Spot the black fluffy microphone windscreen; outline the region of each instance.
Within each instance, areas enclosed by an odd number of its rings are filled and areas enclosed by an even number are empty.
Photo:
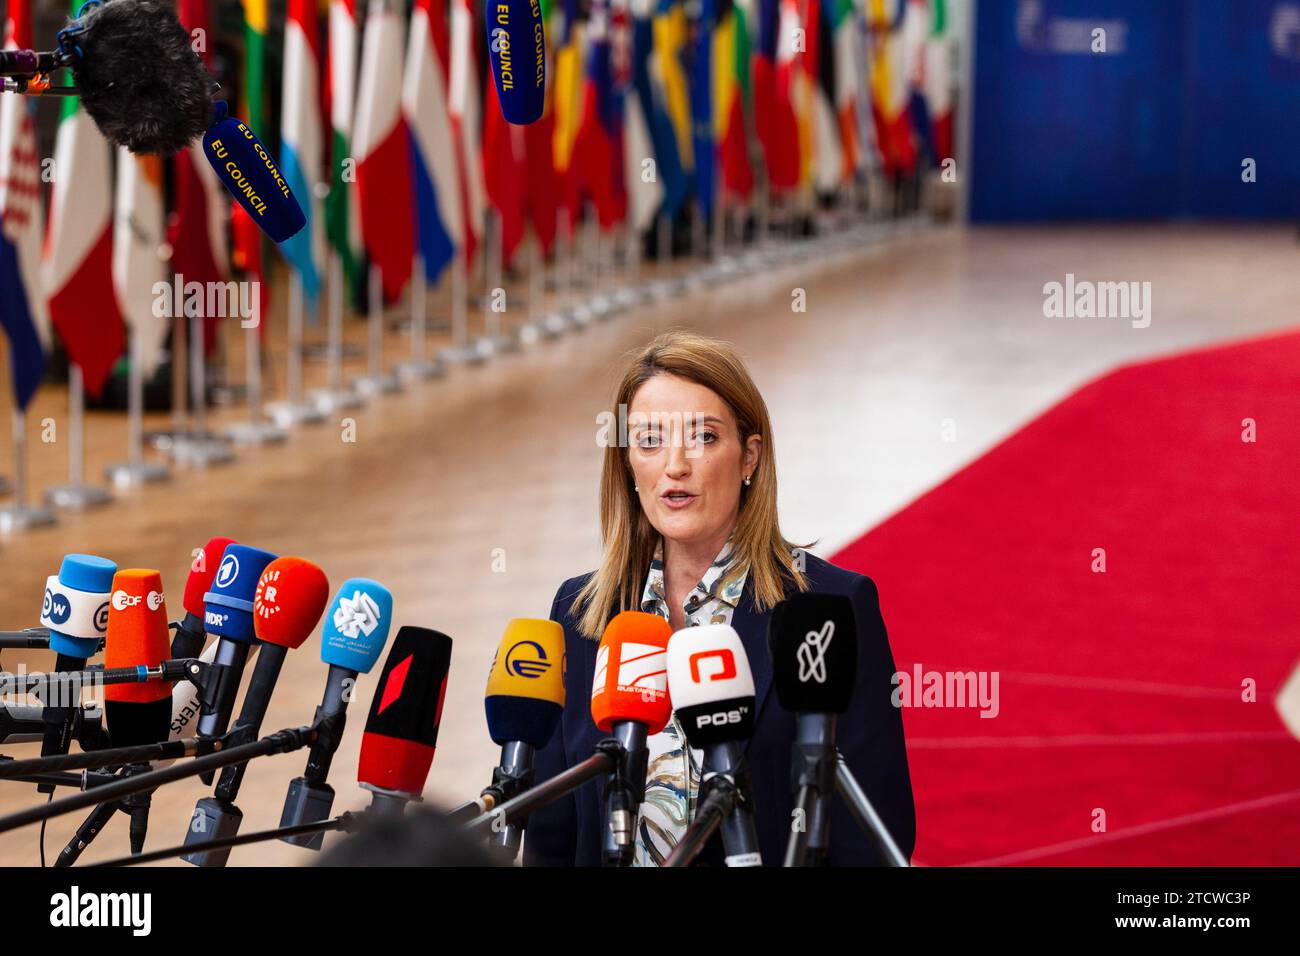
[[[60,38],[64,49],[79,49],[71,67],[85,110],[108,141],[136,153],[170,155],[186,147],[205,132],[212,121],[214,81],[191,46],[191,37],[179,20],[172,4],[163,0],[110,0],[85,6],[78,17],[71,20]]]
[[[769,643],[773,664],[773,685],[783,709],[795,713],[842,713],[849,707],[856,675],[858,651],[856,623],[852,602],[844,595],[797,593],[774,606],[769,625]]]

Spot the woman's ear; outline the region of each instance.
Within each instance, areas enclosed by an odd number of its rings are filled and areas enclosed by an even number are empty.
[[[762,451],[762,437],[756,433],[747,437],[742,458],[743,476],[752,476],[756,470]]]

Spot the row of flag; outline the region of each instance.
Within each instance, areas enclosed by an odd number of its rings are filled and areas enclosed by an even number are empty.
[[[409,0],[369,0],[360,24],[355,0],[287,0],[279,135],[281,169],[307,215],[309,225],[279,247],[313,309],[321,294],[329,256],[335,255],[354,291],[365,266],[379,270],[385,299],[396,300],[415,273],[435,284],[459,253],[468,268],[482,243],[489,210],[498,224],[503,263],[509,264],[530,227],[544,253],[591,208],[602,229],[622,223],[639,231],[691,204],[708,217],[724,202],[748,204],[761,182],[772,197],[811,201],[875,170],[895,177],[937,164],[952,153],[953,45],[947,0],[692,0],[542,0],[547,46],[546,108],[541,120],[522,128],[504,122],[487,68],[482,3],[469,0]],[[53,328],[83,373],[88,393],[98,395],[124,347],[125,327],[139,336],[146,375],[151,372],[168,333],[168,319],[153,315],[151,288],[171,270],[191,281],[225,281],[234,269],[263,280],[266,242],[240,206],[232,205],[195,145],[172,158],[172,209],[164,206],[163,159],[114,154],[73,98],[62,102],[47,226],[33,121],[34,99],[0,95],[0,322],[9,336],[17,405],[25,407],[41,378]],[[243,0],[244,40],[240,111],[255,131],[265,129],[267,0]],[[9,0],[5,46],[32,46],[30,0]],[[197,38],[209,35],[209,0],[177,0],[180,20]],[[217,322],[205,321],[205,345],[212,348]],[[172,250],[170,264],[157,256],[164,240]],[[211,67],[207,42],[194,45]]]

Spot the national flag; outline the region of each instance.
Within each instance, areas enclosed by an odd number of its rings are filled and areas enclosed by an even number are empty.
[[[522,128],[507,122],[502,113],[494,80],[490,75],[485,78],[483,129],[481,157],[486,195],[496,215],[500,230],[502,265],[508,267],[523,237],[526,172],[525,167],[525,146]]]
[[[628,205],[628,218],[632,227],[639,232],[646,230],[653,222],[666,196],[667,171],[658,154],[652,122],[655,111],[648,69],[651,40],[650,16],[652,0],[633,0],[627,37],[628,59],[623,101],[624,113],[624,181]]]
[[[702,0],[692,45],[689,84],[692,155],[694,159],[695,189],[699,209],[705,217],[712,216],[716,197],[715,178],[715,154],[713,96],[714,73],[713,68],[713,50],[716,9],[714,0]]]
[[[460,162],[464,257],[467,267],[472,263],[484,225],[486,209],[486,201],[480,153],[476,147],[480,136],[480,104],[478,92],[480,82],[474,38],[474,20],[468,0],[451,0],[451,7],[449,112],[454,143]]]
[[[721,186],[728,192],[742,199],[748,198],[754,185],[746,126],[746,109],[751,97],[750,82],[749,2],[738,0],[726,10],[714,33],[713,60],[714,85],[713,89],[714,135],[721,172]]]
[[[610,51],[608,9],[603,0],[594,0],[588,22],[586,59],[582,88],[582,112],[574,145],[573,165],[580,197],[592,201],[602,230],[611,228],[622,216],[621,161],[616,148],[620,122],[614,88]]]
[[[779,7],[775,12],[774,71],[771,124],[769,134],[773,141],[773,147],[769,152],[769,178],[773,191],[778,194],[796,189],[804,180],[803,172],[808,163],[810,145],[807,141],[806,124],[800,121],[805,112],[803,104],[799,102],[804,87],[802,61],[804,45],[799,39],[803,32],[796,0],[777,0]]]
[[[320,106],[320,39],[317,0],[289,0],[285,26],[281,116],[280,167],[289,189],[298,198],[307,220],[304,228],[280,244],[280,251],[299,275],[309,312],[313,309],[320,287],[325,255],[325,234],[321,217],[315,214],[315,188],[323,179],[322,164],[324,147]]]
[[[583,116],[584,31],[578,20],[578,0],[564,0],[554,11],[560,25],[554,33],[558,40],[555,62],[552,103],[553,123],[553,167],[558,189],[558,201],[568,208],[570,229],[576,224],[578,201],[578,175],[575,162],[575,144]]]
[[[42,286],[40,267],[43,221],[34,116],[35,102],[17,94],[0,94],[0,323],[8,337],[15,402],[19,409],[26,409],[43,376],[50,343],[49,316]],[[10,0],[4,31],[4,49],[31,48],[31,0]]]
[[[662,103],[676,141],[676,152],[682,167],[689,175],[693,175],[695,168],[693,147],[689,80],[683,60],[688,34],[688,25],[681,0],[661,0],[652,24],[655,57],[662,94]]]
[[[939,162],[954,155],[953,104],[953,66],[954,44],[948,9],[947,0],[932,0],[931,33],[926,47],[923,85],[925,98],[929,106],[933,128],[934,149]]]
[[[900,55],[899,31],[906,11],[906,0],[897,0],[891,16],[885,0],[867,0],[871,43],[870,66],[870,85],[877,140],[888,175],[895,176],[913,171],[916,164],[916,150],[912,135],[912,125],[907,77]]]
[[[402,21],[389,0],[374,0],[369,8],[363,42],[353,146],[356,155],[361,233],[371,264],[381,270],[384,297],[389,301],[395,301],[411,276],[415,222],[411,191],[411,150],[401,108],[402,58],[403,52]]]
[[[112,264],[113,285],[119,309],[133,334],[139,336],[139,354],[142,372],[147,380],[155,373],[169,329],[169,315],[157,315],[155,285],[166,280],[159,250],[164,240],[164,219],[162,161],[157,155],[135,155],[119,146],[117,158],[116,197],[114,217]]]
[[[195,142],[172,158],[174,207],[168,219],[167,240],[173,251],[170,267],[186,281],[205,283],[228,280],[230,268],[227,231],[230,198],[203,154],[202,142]],[[202,43],[193,45],[206,66],[211,69],[211,32],[207,0],[179,0],[178,14],[182,23],[194,36],[202,38]],[[214,348],[217,316],[204,316],[205,352]]]
[[[242,112],[250,129],[259,136],[264,134],[263,113],[265,52],[265,40],[267,29],[267,0],[243,0],[244,24],[244,63]],[[260,315],[269,315],[269,283],[265,281],[263,248],[264,244],[263,234],[249,213],[238,203],[231,204],[233,246],[232,262],[235,267],[252,276],[258,282]],[[259,334],[265,335],[265,323],[260,323]],[[215,345],[215,337],[206,343],[208,349]]]
[[[410,134],[412,179],[415,201],[416,247],[422,256],[425,280],[432,285],[437,283],[446,265],[453,259],[463,228],[460,179],[454,141],[448,134],[450,123],[448,108],[448,35],[444,5],[440,0],[416,0],[412,13],[402,93],[402,110]]]
[[[50,318],[72,361],[82,368],[84,386],[90,397],[98,398],[124,347],[125,333],[112,284],[113,200],[112,150],[75,98],[63,98],[61,117],[56,133],[53,169],[56,173],[51,194],[49,224],[42,256]],[[82,0],[72,0],[72,13],[80,7]]]
[[[330,0],[327,54],[328,61],[326,91],[330,121],[330,189],[325,204],[325,227],[330,246],[337,254],[354,299],[360,282],[359,274],[363,258],[358,197],[351,148],[356,96],[358,39],[353,0]]]

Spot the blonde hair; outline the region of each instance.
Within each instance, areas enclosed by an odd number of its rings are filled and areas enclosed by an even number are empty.
[[[628,407],[640,386],[658,374],[669,373],[711,389],[723,400],[735,417],[742,449],[751,434],[761,436],[761,452],[749,486],[742,486],[737,525],[731,539],[733,560],[727,579],[746,572],[757,609],[766,610],[784,598],[786,580],[805,592],[809,585],[792,552],[797,546],[783,537],[778,527],[776,470],[771,423],[764,400],[732,344],[687,331],[671,331],[658,336],[644,348],[630,353],[614,395],[612,416],[619,421],[619,406]],[[624,441],[606,442],[599,494],[603,557],[599,567],[575,597],[573,608],[581,634],[598,639],[614,610],[636,609],[659,537],[637,499]]]

